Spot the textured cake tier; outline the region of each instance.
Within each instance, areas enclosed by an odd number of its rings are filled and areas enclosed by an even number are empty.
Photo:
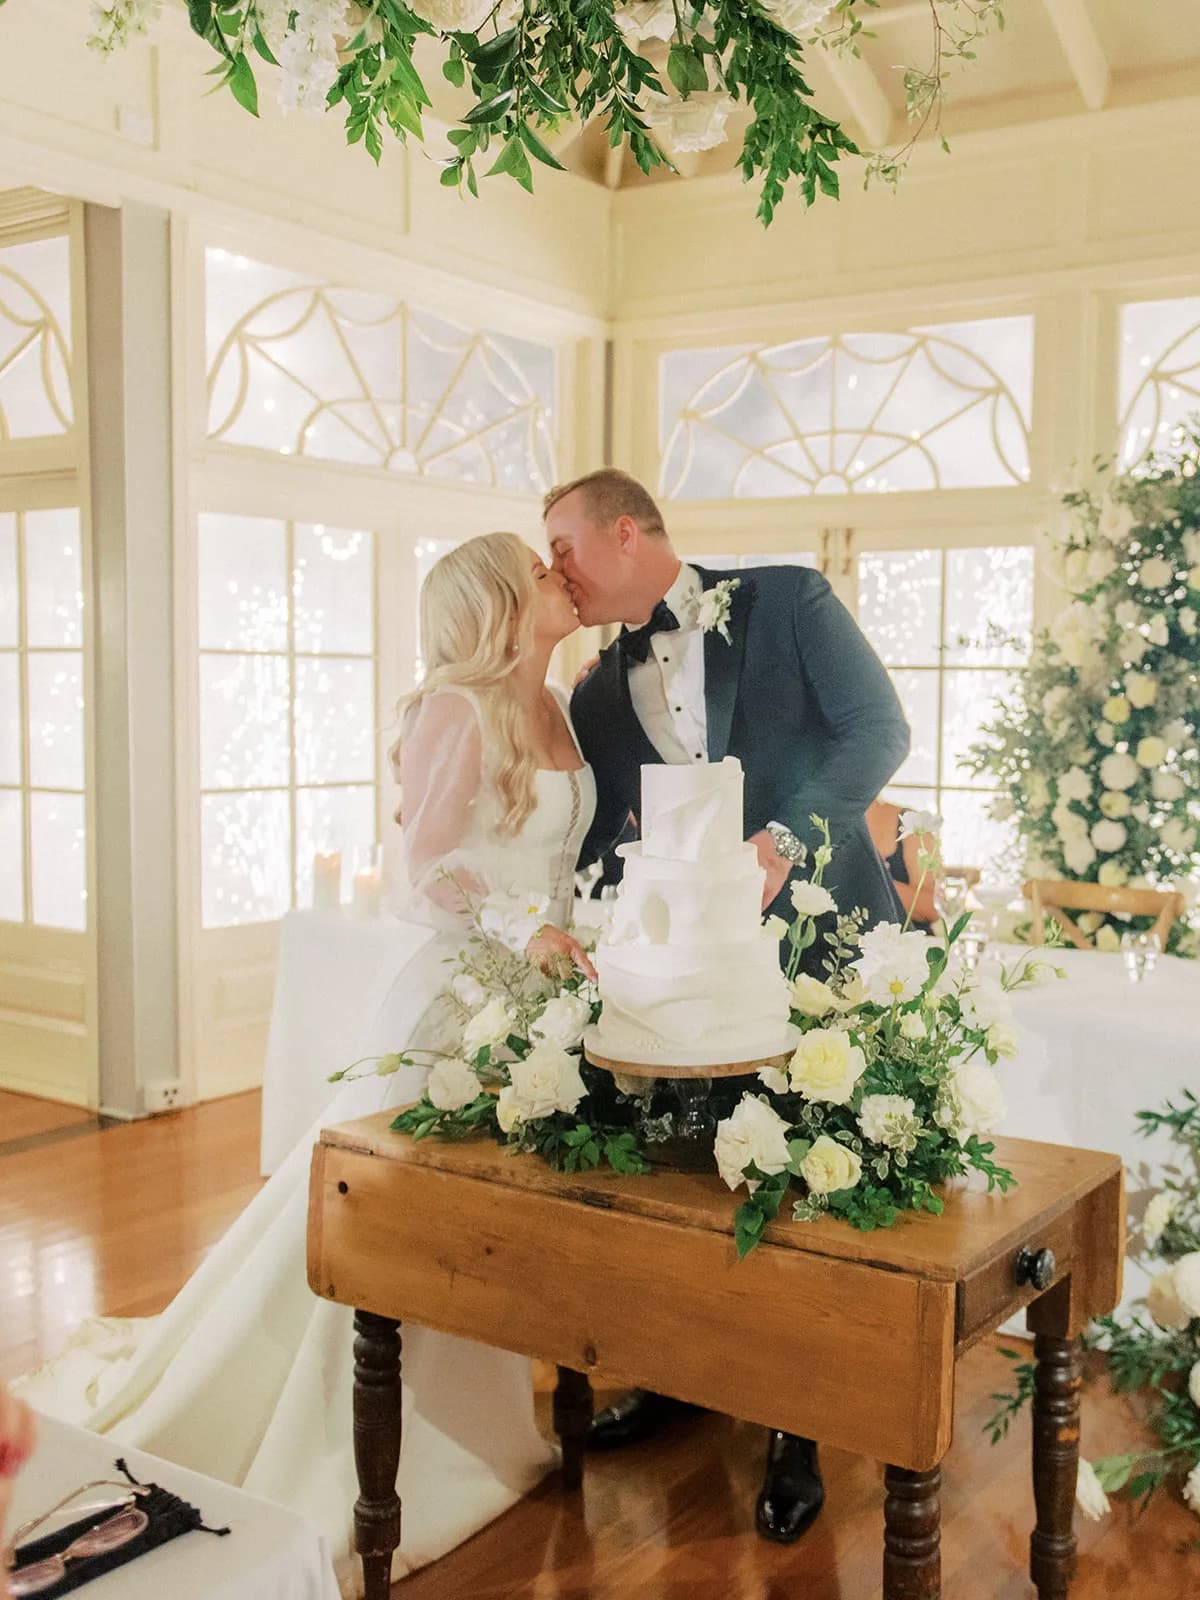
[[[703,951],[642,943],[598,948],[595,958],[604,1005],[598,1030],[605,1049],[618,1058],[624,1049],[636,1054],[659,1053],[668,1061],[673,1045],[690,1051],[698,1046],[731,1060],[748,1059],[776,1048],[789,1020],[788,988],[778,965],[778,943],[763,931],[754,943],[711,941]]]
[[[644,854],[664,859],[694,861],[718,859],[733,852],[743,843],[742,772],[739,760],[728,756],[722,762],[695,766],[652,764],[642,766],[641,834]]]
[[[761,934],[761,902],[765,877],[753,845],[741,844],[728,856],[706,862],[669,860],[647,855],[639,844],[620,847],[625,871],[605,945],[626,946],[638,942],[655,947],[669,945],[683,949],[711,949],[714,939],[730,943],[758,941]]]

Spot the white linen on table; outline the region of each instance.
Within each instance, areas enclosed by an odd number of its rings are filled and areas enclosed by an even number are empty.
[[[122,1445],[117,1438],[95,1434],[50,1418],[39,1416],[37,1448],[15,1483],[9,1530],[50,1507],[69,1492],[94,1479],[120,1480],[114,1461],[121,1456],[137,1480],[156,1483],[198,1508],[207,1527],[230,1527],[230,1536],[222,1538],[200,1531],[190,1532],[88,1583],[78,1592],[88,1600],[285,1600],[338,1600],[339,1592],[328,1546],[320,1532],[291,1511],[199,1474]],[[65,1515],[32,1534],[33,1540],[73,1519]],[[111,1492],[103,1489],[82,1497],[80,1504],[102,1501]]]

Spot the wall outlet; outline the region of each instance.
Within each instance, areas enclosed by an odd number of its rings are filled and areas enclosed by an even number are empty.
[[[151,1115],[180,1109],[182,1105],[182,1083],[178,1080],[166,1080],[159,1082],[145,1085],[143,1089],[143,1102],[145,1111]]]

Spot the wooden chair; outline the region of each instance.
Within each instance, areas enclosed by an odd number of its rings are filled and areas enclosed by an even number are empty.
[[[939,876],[958,877],[966,881],[968,888],[973,888],[981,879],[981,869],[977,867],[946,864],[939,869]]]
[[[1185,911],[1183,896],[1176,892],[1134,888],[1109,888],[1099,884],[1034,878],[1024,884],[1023,893],[1030,903],[1032,920],[1029,943],[1039,945],[1043,944],[1044,915],[1048,914],[1058,925],[1069,942],[1081,949],[1095,949],[1094,943],[1064,911],[1113,913],[1156,918],[1153,929],[1165,950],[1168,934],[1174,922]]]

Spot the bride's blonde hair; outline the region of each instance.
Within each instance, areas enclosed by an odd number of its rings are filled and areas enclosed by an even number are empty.
[[[420,592],[420,636],[425,675],[420,685],[398,708],[401,725],[425,697],[450,687],[470,688],[478,697],[483,717],[487,764],[503,807],[499,828],[503,834],[518,833],[535,805],[535,758],[521,725],[521,709],[508,681],[516,665],[532,644],[534,631],[534,587],[529,548],[515,533],[495,532],[472,538],[443,555],[428,572]],[[403,732],[388,754],[397,780]]]

